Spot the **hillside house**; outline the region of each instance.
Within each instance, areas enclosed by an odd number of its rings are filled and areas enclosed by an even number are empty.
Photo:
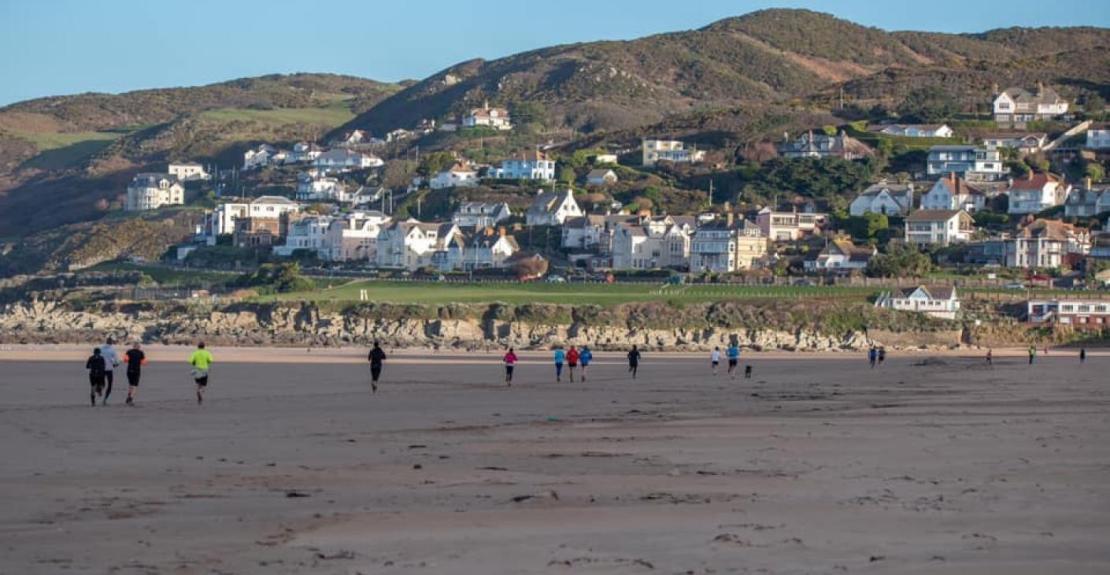
[[[1076,187],[1069,192],[1065,202],[1065,217],[1093,217],[1110,211],[1110,189],[1104,188],[1094,188],[1091,179],[1087,178],[1083,187]]]
[[[487,127],[499,130],[511,130],[512,126],[508,110],[496,107],[490,107],[487,100],[480,108],[472,109],[462,117],[462,126],[471,128],[476,127]]]
[[[825,248],[811,258],[807,258],[803,264],[806,271],[820,273],[862,271],[866,269],[872,257],[878,253],[874,246],[857,246],[847,239],[835,239],[828,242]]]
[[[868,213],[873,213],[891,216],[905,216],[913,209],[914,197],[914,188],[912,183],[901,184],[889,183],[885,179],[875,184],[871,185],[852,201],[849,208],[850,216],[862,216]]]
[[[336,178],[325,176],[322,171],[313,170],[299,173],[297,177],[297,185],[295,194],[298,201],[309,201],[345,203],[349,200],[346,186]]]
[[[383,166],[384,162],[379,157],[342,148],[329,150],[319,155],[313,162],[316,167],[330,172],[356,170]]]
[[[544,153],[537,150],[533,150],[502,161],[499,167],[494,172],[494,177],[500,179],[552,181],[555,179],[555,161],[548,158]]]
[[[1008,88],[997,95],[993,103],[994,119],[1001,126],[1023,127],[1027,122],[1038,120],[1045,120],[1055,118],[1067,113],[1069,107],[1068,102],[1062,99],[1055,90],[1038,83],[1036,90],[1031,92],[1023,88],[1017,87]]]
[[[505,227],[497,228],[488,227],[468,232],[463,232],[453,237],[444,252],[439,252],[434,256],[435,264],[441,271],[468,271],[504,268],[509,266],[513,257],[521,250],[514,237],[506,232]]]
[[[616,228],[621,224],[631,224],[639,221],[639,216],[628,214],[618,214],[614,215],[587,215],[569,218],[565,220],[562,226],[561,241],[561,247],[566,250],[581,252],[594,252],[602,255],[611,254],[612,248],[612,239]]]
[[[284,154],[280,160],[278,150],[274,147],[267,144],[261,144],[257,148],[249,149],[244,152],[244,160],[242,169],[245,171],[256,169],[274,164],[280,164]]]
[[[943,319],[955,319],[960,309],[960,304],[955,288],[946,286],[919,286],[910,288],[902,288],[880,295],[875,304],[876,306],[895,310],[916,312]]]
[[[486,228],[496,226],[501,222],[512,217],[510,206],[504,202],[464,202],[456,210],[452,216],[452,222],[459,227],[468,228]]]
[[[920,247],[932,245],[946,246],[956,243],[964,243],[969,241],[975,230],[973,218],[964,210],[926,210],[922,209],[911,213],[905,220],[904,240],[908,244]]]
[[[591,163],[596,166],[613,165],[618,165],[618,158],[617,154],[608,153],[596,154],[590,158]]]
[[[1077,259],[1089,253],[1091,248],[1091,238],[1088,230],[1056,220],[1038,219],[1022,227],[1016,234],[1003,240],[1004,250],[1004,263],[1007,267],[1030,268],[1058,268],[1070,258]]]
[[[882,134],[899,137],[918,138],[950,138],[954,136],[954,131],[946,124],[891,124],[878,127],[877,132]]]
[[[337,146],[355,146],[367,143],[370,138],[368,134],[362,130],[358,129],[344,132],[340,137],[333,141],[333,144]]]
[[[290,214],[298,214],[302,205],[281,196],[262,196],[247,202],[231,202],[220,204],[213,210],[206,212],[201,224],[197,225],[195,241],[209,245],[216,245],[219,237],[234,234],[236,221],[245,218],[256,218],[277,220]]]
[[[273,254],[280,257],[288,257],[297,251],[311,252],[322,259],[326,259],[329,254],[328,231],[334,219],[329,216],[315,215],[311,216],[305,216],[290,222],[284,244],[274,247]]]
[[[827,222],[827,214],[807,211],[799,212],[795,210],[789,212],[772,210],[768,206],[757,213],[756,221],[764,236],[772,241],[795,241],[820,232]]]
[[[811,130],[791,140],[788,134],[784,135],[784,141],[778,147],[781,157],[790,159],[807,158],[826,158],[833,157],[848,160],[861,159],[872,155],[873,151],[865,144],[858,140],[849,136],[842,130],[833,136],[824,133]]]
[[[646,218],[640,223],[630,223],[620,224],[615,228],[612,243],[612,269],[687,269],[689,265],[691,239],[696,225],[696,219],[689,216],[662,216],[651,218]]]
[[[617,183],[619,179],[616,173],[610,169],[599,168],[591,170],[586,177],[586,181],[587,185],[596,186],[605,186]]]
[[[379,211],[369,211],[365,212],[352,212],[334,219],[328,226],[324,249],[321,254],[322,259],[339,262],[358,261],[373,264],[377,262],[377,241],[382,229],[389,223],[390,218]]]
[[[927,163],[927,174],[934,177],[946,174],[955,173],[969,180],[984,181],[992,181],[1003,179],[1008,173],[998,149],[984,148],[968,145],[941,145],[931,147],[928,152]]]
[[[445,252],[448,246],[461,231],[454,223],[425,223],[412,219],[404,221],[395,221],[385,227],[378,236],[377,251],[377,263],[379,267],[398,268],[414,271],[423,267],[435,265],[435,252]]]
[[[135,176],[127,188],[125,210],[130,211],[140,211],[153,210],[165,206],[184,204],[184,188],[179,182],[176,176],[157,173],[140,173]]]
[[[1046,209],[1063,204],[1072,187],[1055,174],[1037,173],[1030,172],[1026,177],[1014,179],[1007,190],[1009,201],[1008,214],[1034,214]]]
[[[980,188],[970,184],[955,173],[951,173],[939,179],[933,185],[921,198],[920,209],[927,210],[962,210],[973,212],[984,209],[987,203],[987,194]]]
[[[1013,149],[1023,154],[1031,154],[1041,150],[1046,146],[1049,141],[1047,133],[997,133],[983,136],[982,140],[983,146],[989,149],[1006,148]]]
[[[666,161],[676,163],[696,163],[704,161],[705,152],[692,148],[687,148],[685,143],[676,140],[642,139],[642,166],[647,167],[654,167],[658,161]]]
[[[1110,126],[1105,125],[1091,126],[1087,131],[1086,136],[1085,147],[1090,149],[1101,150],[1110,149]]]
[[[312,162],[324,154],[324,149],[316,143],[302,142],[295,143],[292,149],[287,155],[286,163],[303,163]]]
[[[279,217],[244,217],[235,219],[232,234],[232,242],[235,247],[246,248],[269,248],[282,243],[287,234],[290,221],[288,215]]]
[[[691,248],[690,272],[730,273],[752,268],[765,259],[768,253],[769,241],[758,225],[745,219],[736,220],[730,212],[725,219],[710,221],[698,227],[693,236]]]
[[[202,181],[207,180],[211,177],[206,171],[203,165],[193,162],[187,162],[183,163],[171,163],[168,165],[167,172],[182,182],[189,181]]]
[[[1026,305],[1026,321],[1035,324],[1057,324],[1079,329],[1090,329],[1101,330],[1110,325],[1110,301],[1103,299],[1098,300],[1060,298],[1056,299],[1037,299],[1029,300]]]
[[[572,189],[567,189],[563,192],[538,190],[535,198],[526,213],[526,224],[530,226],[560,226],[569,218],[578,217],[585,215],[574,198]]]
[[[463,187],[474,187],[479,184],[478,171],[468,164],[459,162],[447,169],[437,173],[429,181],[429,187],[432,189],[441,189]]]

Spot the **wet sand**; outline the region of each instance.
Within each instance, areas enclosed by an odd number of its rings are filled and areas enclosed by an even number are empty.
[[[1071,352],[1053,350],[1031,367],[1020,357],[1000,357],[990,370],[979,357],[894,355],[875,371],[857,354],[751,356],[753,380],[712,377],[704,357],[646,354],[639,379],[631,382],[618,355],[602,355],[587,384],[555,383],[545,355],[526,354],[512,389],[504,388],[496,359],[489,355],[400,353],[388,362],[380,393],[370,395],[362,350],[292,351],[218,351],[206,405],[197,407],[180,350],[158,350],[147,370],[136,409],[122,406],[126,386],[118,384],[109,407],[90,407],[81,361],[26,361],[26,357],[64,359],[73,350],[7,350],[0,364],[0,574],[417,573],[1011,573],[1108,573],[1110,564],[1110,357],[1095,354],[1082,366]]]

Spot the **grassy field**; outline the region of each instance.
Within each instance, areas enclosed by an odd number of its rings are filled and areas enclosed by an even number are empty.
[[[735,299],[796,298],[848,298],[863,299],[877,292],[872,288],[783,286],[755,287],[718,285],[678,286],[664,286],[660,284],[555,284],[541,283],[519,284],[465,284],[371,281],[355,281],[332,288],[262,297],[262,301],[285,300],[331,302],[359,302],[360,290],[366,289],[368,301],[399,304],[481,303],[500,302],[511,304],[548,303],[611,305],[633,302],[662,301],[677,303],[696,303]]]
[[[273,110],[260,110],[240,108],[225,108],[206,111],[201,114],[203,118],[219,122],[252,121],[268,125],[306,124],[323,126],[329,128],[341,125],[354,118],[354,115],[344,102],[338,101],[324,107],[272,109]]]

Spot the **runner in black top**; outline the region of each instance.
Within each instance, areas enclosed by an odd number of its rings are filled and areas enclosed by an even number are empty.
[[[145,354],[141,349],[141,344],[136,342],[131,349],[124,353],[124,361],[127,365],[126,372],[129,388],[125,404],[133,406],[141,376],[141,370],[146,361]]]
[[[637,372],[641,354],[636,345],[633,345],[632,349],[628,352],[627,356],[629,365],[629,371],[632,373],[633,379],[636,379]]]
[[[96,407],[96,397],[102,394],[105,384],[105,380],[106,364],[99,348],[95,348],[92,355],[86,360],[86,369],[89,370],[89,379],[91,388],[90,395],[91,405]]]
[[[370,365],[372,380],[372,393],[376,393],[377,389],[377,383],[381,374],[384,360],[386,359],[386,355],[376,340],[372,349],[368,354],[368,358]]]

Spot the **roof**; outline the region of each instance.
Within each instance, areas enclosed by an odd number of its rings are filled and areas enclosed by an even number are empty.
[[[1022,227],[1016,236],[1029,239],[1038,238],[1065,241],[1071,236],[1084,235],[1089,233],[1086,230],[1059,220],[1037,219]]]
[[[602,178],[609,174],[616,175],[614,171],[610,169],[599,168],[591,170],[587,175],[587,179],[598,178]]]
[[[1012,87],[1004,90],[1004,93],[1017,103],[1046,104],[1055,104],[1063,101],[1055,90],[1050,87],[1039,86],[1036,93],[1020,87]]]
[[[929,153],[936,151],[963,151],[974,150],[978,147],[974,145],[936,145],[929,148]]]
[[[295,205],[298,203],[282,196],[266,195],[264,196],[259,196],[250,202],[254,204],[272,204]]]
[[[961,178],[954,174],[950,174],[943,178],[939,179],[937,183],[941,184],[946,187],[952,196],[966,196],[983,195],[985,192],[978,188],[970,185],[965,179]]]
[[[901,297],[908,297],[920,288],[930,299],[941,300],[952,299],[956,288],[949,286],[926,286],[922,285],[905,288],[899,288],[898,292]]]
[[[168,180],[172,183],[177,183],[178,179],[177,176],[165,173],[140,173],[135,175],[132,181],[132,185],[153,186],[157,186],[159,181],[164,179]]]
[[[1009,189],[1039,190],[1049,183],[1062,183],[1062,179],[1054,174],[1048,173],[1034,173],[1030,172],[1028,176],[1014,179]]]
[[[895,183],[888,183],[885,181],[881,181],[868,187],[859,195],[863,197],[879,195],[884,189],[891,195],[899,196],[913,193],[913,185],[908,183],[907,184]]]
[[[959,214],[964,213],[963,210],[918,210],[909,214],[904,220],[908,222],[927,221],[946,221]]]
[[[548,158],[544,152],[537,150],[529,150],[512,156],[504,161],[527,161],[531,162],[540,161],[546,161]]]
[[[568,195],[572,195],[572,191],[568,189],[562,192],[554,191],[546,192],[542,192],[537,195],[528,209],[528,213],[535,215],[550,213],[556,211]]]

